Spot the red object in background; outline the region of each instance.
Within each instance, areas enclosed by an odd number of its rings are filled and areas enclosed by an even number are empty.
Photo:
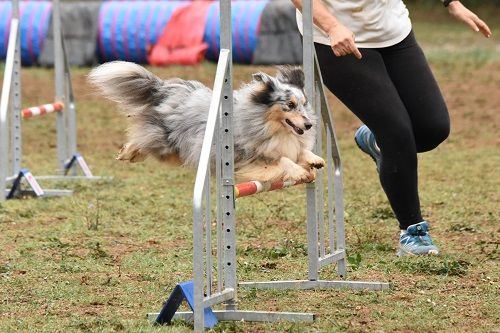
[[[148,55],[148,62],[153,65],[162,65],[173,64],[192,65],[201,62],[204,58],[208,45],[203,42],[203,38],[208,9],[213,1],[194,1],[188,5],[177,9],[172,15],[163,32],[156,43],[151,49]]]

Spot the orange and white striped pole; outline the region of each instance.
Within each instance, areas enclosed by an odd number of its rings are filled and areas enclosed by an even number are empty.
[[[263,192],[267,192],[279,189],[281,189],[305,183],[304,181],[281,181],[269,182],[249,181],[251,182],[246,182],[235,185],[235,198],[239,198],[252,195],[258,193]]]
[[[61,112],[64,108],[64,104],[61,102],[55,102],[55,103],[40,105],[42,106],[37,106],[24,109],[21,111],[22,113],[23,118],[30,118],[36,116],[44,115],[48,113],[57,112]]]

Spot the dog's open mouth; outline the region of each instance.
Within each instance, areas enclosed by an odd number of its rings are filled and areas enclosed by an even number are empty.
[[[304,130],[296,126],[293,122],[288,119],[285,120],[288,125],[293,128],[293,129],[296,133],[300,135],[304,134]]]

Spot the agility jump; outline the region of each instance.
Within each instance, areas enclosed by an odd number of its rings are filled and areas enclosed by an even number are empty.
[[[318,127],[324,126],[326,137],[326,156],[328,177],[323,178],[322,170],[318,170],[315,183],[306,183],[307,201],[308,280],[237,282],[235,199],[261,192],[275,190],[300,184],[293,182],[260,183],[255,181],[239,184],[234,183],[234,158],[232,124],[232,88],[231,0],[220,0],[221,47],[213,89],[213,93],[194,187],[193,206],[193,280],[178,284],[159,313],[152,313],[147,316],[156,324],[170,323],[173,318],[182,318],[194,321],[195,332],[202,332],[205,327],[212,327],[220,320],[273,321],[283,320],[298,321],[314,321],[314,314],[302,313],[237,310],[237,287],[273,289],[345,288],[378,290],[389,289],[389,284],[380,282],[326,281],[319,278],[320,269],[330,264],[336,264],[339,275],[345,279],[346,269],[342,175],[342,168],[332,119],[323,89],[322,81],[315,60],[312,37],[312,0],[304,0],[304,69],[306,81],[306,95],[315,97],[310,99],[319,119]],[[215,229],[212,225],[211,160],[210,156],[215,145]],[[322,157],[322,131],[318,129],[314,153]],[[178,312],[177,310],[183,299],[187,300],[193,312]],[[328,205],[326,218],[324,214],[324,181],[326,184]],[[211,310],[216,304],[224,304],[224,310]]]
[[[0,201],[24,195],[47,196],[62,196],[71,195],[72,191],[66,190],[43,190],[36,180],[74,180],[78,179],[91,180],[102,179],[102,177],[93,176],[83,157],[76,151],[76,112],[70,72],[65,49],[61,28],[60,7],[59,0],[53,0],[53,14],[52,14],[54,42],[55,102],[25,109],[21,109],[21,82],[20,78],[21,64],[19,9],[19,0],[13,0],[10,31],[0,108]],[[44,115],[50,113],[56,113],[57,139],[57,158],[59,175],[43,176],[33,176],[28,169],[21,167],[22,161],[22,141],[21,124],[22,118],[29,118]],[[20,189],[23,179],[27,182],[30,188],[26,190]],[[83,172],[83,176],[76,176],[76,168],[77,164]],[[10,189],[6,188],[10,185]]]

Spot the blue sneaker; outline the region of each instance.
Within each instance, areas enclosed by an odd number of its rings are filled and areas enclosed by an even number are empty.
[[[430,236],[428,232],[429,227],[428,222],[424,221],[417,224],[410,225],[406,231],[402,232],[400,236],[400,240],[399,249],[397,253],[398,256],[413,255],[435,255],[439,254],[438,248],[434,245]]]
[[[371,156],[371,158],[375,161],[378,171],[379,167],[381,158],[380,149],[377,147],[375,137],[369,128],[365,124],[356,130],[355,137],[355,141],[357,145],[362,151]]]

